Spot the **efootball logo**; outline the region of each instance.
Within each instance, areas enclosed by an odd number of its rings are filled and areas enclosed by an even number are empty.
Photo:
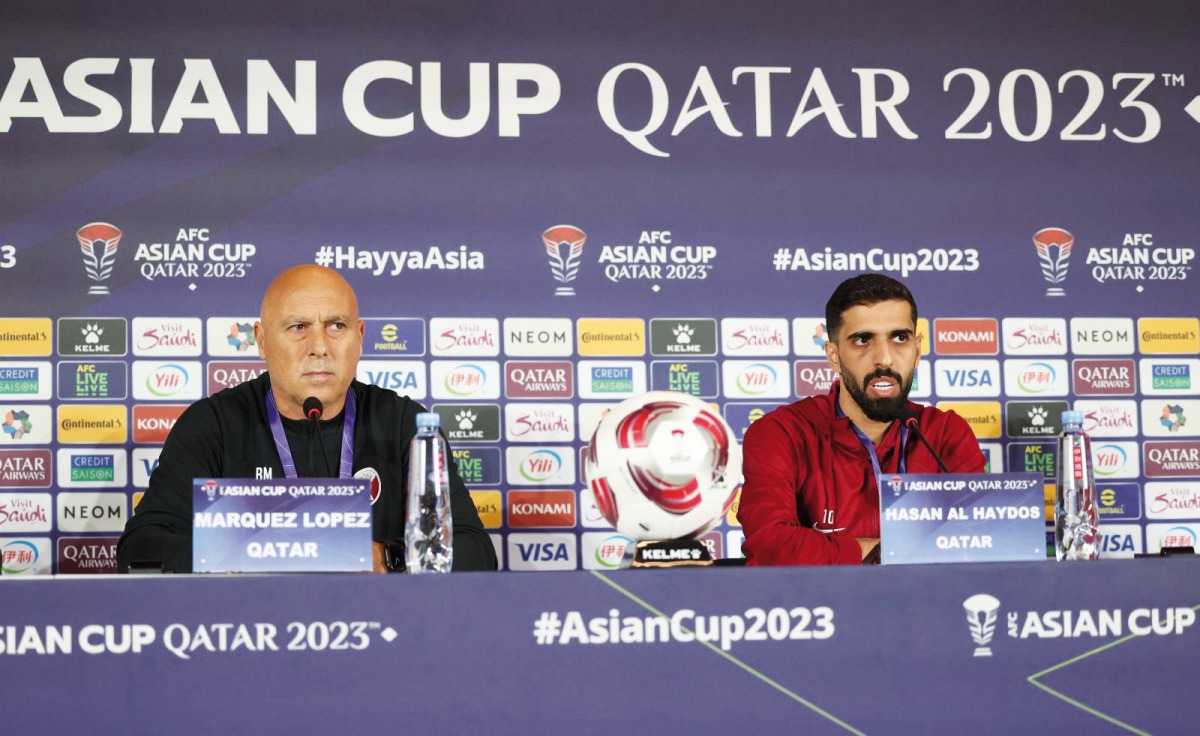
[[[110,224],[97,222],[86,225],[79,229],[77,235],[87,276],[96,283],[87,290],[90,295],[109,295],[109,288],[103,283],[111,275],[119,243],[122,233],[118,228]]]
[[[575,291],[569,284],[574,281],[577,275],[587,235],[582,230],[570,225],[557,225],[546,230],[542,237],[554,278],[563,285],[556,288],[555,295],[562,296],[575,296]]]
[[[1046,291],[1046,296],[1065,296],[1065,290],[1060,286],[1066,279],[1071,251],[1074,244],[1074,236],[1063,229],[1051,227],[1039,230],[1032,238],[1039,260],[1044,279],[1049,285]]]

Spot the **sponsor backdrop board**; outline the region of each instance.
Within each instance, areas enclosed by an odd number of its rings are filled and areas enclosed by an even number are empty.
[[[194,722],[211,732],[384,733],[401,721],[445,724],[450,731],[493,733],[800,733],[804,734],[947,733],[1191,733],[1192,670],[1200,632],[1196,609],[1200,567],[1190,560],[1155,559],[1077,564],[992,563],[825,569],[705,569],[524,575],[383,576],[343,575],[213,576],[5,581],[5,626],[0,629],[0,677],[7,686],[6,733],[85,733],[99,722],[106,733],[173,733]],[[592,560],[610,553],[612,544],[589,531],[582,538]],[[399,661],[409,682],[427,680],[438,687],[395,687]],[[508,536],[534,545],[532,532]]]
[[[1043,473],[1061,409],[1079,406],[1103,450],[1115,526],[1104,553],[1125,556],[1167,541],[1193,543],[1200,518],[1200,348],[1195,281],[1200,130],[1195,4],[1009,4],[998,10],[939,1],[836,3],[609,2],[570,10],[548,0],[499,5],[347,2],[333,19],[323,3],[304,0],[138,9],[46,2],[5,9],[0,38],[0,285],[6,295],[0,326],[0,539],[6,574],[108,569],[77,564],[110,554],[113,534],[147,484],[164,437],[184,405],[264,371],[251,330],[264,287],[278,271],[300,262],[333,266],[357,288],[367,331],[359,377],[437,407],[509,569],[554,570],[610,565],[621,539],[599,540],[577,456],[604,407],[648,389],[679,389],[716,404],[738,433],[772,407],[828,389],[823,304],[834,285],[855,272],[878,271],[906,280],[920,301],[924,356],[914,397],[958,410],[989,443],[993,469]],[[740,554],[740,529],[734,516],[720,526],[725,555]],[[552,517],[563,527],[513,526],[510,520]],[[538,509],[540,486],[560,494]]]

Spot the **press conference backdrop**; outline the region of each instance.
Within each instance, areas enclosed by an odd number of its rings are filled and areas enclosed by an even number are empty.
[[[976,430],[994,470],[1052,472],[1061,409],[1082,408],[1094,440],[1106,557],[1195,543],[1200,526],[1200,347],[1196,267],[1200,101],[1195,39],[1200,11],[1193,3],[862,3],[674,2],[372,3],[198,3],[133,11],[123,3],[35,4],[0,9],[0,417],[0,546],[5,574],[111,572],[116,538],[145,487],[169,428],[188,403],[261,373],[251,329],[265,285],[282,269],[301,262],[333,266],[357,289],[367,330],[359,378],[409,395],[437,411],[507,570],[611,568],[627,542],[600,518],[582,475],[580,453],[606,407],[650,389],[683,390],[715,404],[738,434],[771,408],[828,389],[833,377],[823,358],[823,301],[842,278],[868,270],[902,278],[918,297],[924,341],[913,397],[960,413]],[[719,555],[738,556],[742,533],[733,512],[710,537]]]

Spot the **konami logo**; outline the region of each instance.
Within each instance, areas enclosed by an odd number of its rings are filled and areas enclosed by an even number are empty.
[[[959,318],[957,319],[935,319],[933,323],[934,343],[934,352],[940,355],[996,355],[999,351],[999,333],[997,320],[985,318]]]
[[[508,526],[514,528],[570,528],[576,525],[576,496],[573,490],[510,490],[507,495]]]
[[[138,404],[133,407],[133,439],[135,443],[145,443],[158,444],[163,443],[178,419],[188,405],[179,404],[159,405]]]

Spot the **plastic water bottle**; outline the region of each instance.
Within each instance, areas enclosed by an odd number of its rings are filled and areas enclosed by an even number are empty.
[[[1058,468],[1055,501],[1055,547],[1057,560],[1086,560],[1097,559],[1099,555],[1099,526],[1090,439],[1082,429],[1083,412],[1067,410],[1062,413],[1063,430],[1058,443]]]
[[[416,415],[417,433],[410,444],[409,467],[407,482],[407,512],[405,532],[406,565],[408,573],[450,572],[452,565],[452,525],[447,446],[439,431],[440,419],[438,413],[424,412]]]

